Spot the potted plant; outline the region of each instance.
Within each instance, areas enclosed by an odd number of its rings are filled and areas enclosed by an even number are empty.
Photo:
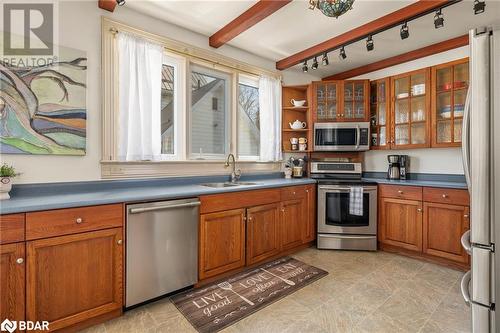
[[[10,166],[5,163],[0,167],[0,200],[3,200],[11,198],[10,197],[9,193],[12,187],[12,178],[16,177],[18,175],[15,170],[13,166]]]

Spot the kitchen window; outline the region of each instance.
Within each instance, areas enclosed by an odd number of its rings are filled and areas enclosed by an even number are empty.
[[[239,75],[238,92],[238,113],[237,117],[238,127],[238,157],[241,159],[258,160],[260,152],[260,117],[258,78],[254,77]]]

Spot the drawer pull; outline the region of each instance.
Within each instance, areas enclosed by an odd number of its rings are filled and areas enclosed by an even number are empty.
[[[79,218],[76,218],[75,222],[78,224],[80,224],[84,221],[83,220],[81,217],[77,217]]]
[[[422,209],[421,208],[417,208],[417,212],[422,212]]]
[[[399,195],[400,194],[401,194],[405,193],[401,190],[398,190]]]
[[[23,264],[24,260],[23,258],[17,258],[16,261],[17,264]]]
[[[122,241],[124,240],[120,239],[118,241],[117,239],[117,244],[120,245],[124,242]]]
[[[446,198],[449,196],[446,194],[442,194],[442,198]]]

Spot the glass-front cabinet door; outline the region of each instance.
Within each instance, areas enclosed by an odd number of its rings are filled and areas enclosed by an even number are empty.
[[[417,148],[430,146],[430,135],[429,131],[430,123],[429,115],[430,93],[430,70],[428,68],[392,77],[391,81],[393,105],[394,109],[392,123],[394,132],[391,141],[391,148]]]
[[[341,83],[341,81],[320,81],[318,82],[313,82],[313,99],[314,103],[313,110],[315,121],[321,122],[334,121],[340,121],[339,110],[339,98]]]
[[[370,94],[370,113],[371,135],[371,149],[389,149],[390,147],[391,136],[390,115],[389,109],[390,101],[390,78],[385,78],[374,81],[371,81]]]
[[[468,58],[432,67],[433,90],[431,103],[432,117],[432,147],[456,147],[461,145],[462,127],[462,122],[469,80],[469,67]]]
[[[350,81],[348,80],[343,82],[343,97],[342,110],[340,113],[340,117],[345,121],[368,121],[369,116],[369,90],[370,88],[368,80],[356,80]]]

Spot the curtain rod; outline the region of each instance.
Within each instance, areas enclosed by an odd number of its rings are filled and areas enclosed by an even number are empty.
[[[216,61],[200,56],[191,54],[187,52],[180,51],[166,46],[163,46],[164,49],[171,52],[181,55],[200,60],[209,62],[216,65],[236,70],[240,72],[254,76],[261,76],[262,74],[263,73],[254,72],[242,69],[235,66],[224,64],[222,64]],[[108,30],[114,35],[119,34],[119,30],[113,27],[112,27]],[[281,80],[281,74],[280,76],[274,75],[271,76],[276,77]],[[141,36],[140,36],[138,37],[145,38]]]

